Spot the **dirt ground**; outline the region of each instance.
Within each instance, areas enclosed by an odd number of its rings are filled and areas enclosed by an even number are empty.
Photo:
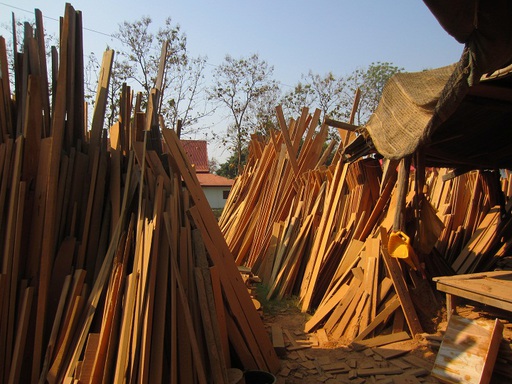
[[[286,349],[281,355],[281,369],[276,376],[278,384],[318,383],[332,384],[337,383],[359,384],[366,383],[409,383],[440,383],[431,373],[447,324],[444,303],[431,324],[436,330],[430,329],[428,334],[417,335],[414,339],[375,348],[368,348],[357,351],[339,341],[331,340],[319,340],[319,335],[315,332],[304,334],[304,326],[310,315],[300,311],[295,300],[275,301],[266,302],[262,301],[261,315],[270,332],[272,324],[279,325],[283,330]],[[512,328],[512,313],[482,306],[468,301],[460,301],[457,307],[457,315],[470,319],[493,322],[497,317],[504,325],[503,338],[491,381],[498,384],[512,382],[512,350],[511,346]],[[295,350],[288,337],[294,338],[295,345],[304,346],[304,349]]]

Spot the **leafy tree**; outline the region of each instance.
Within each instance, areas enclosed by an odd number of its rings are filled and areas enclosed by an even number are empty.
[[[221,141],[232,150],[237,160],[235,170],[237,172],[243,161],[242,153],[250,138],[250,134],[254,131],[254,119],[258,117],[257,105],[271,96],[278,88],[276,81],[272,79],[273,69],[267,62],[259,58],[256,53],[247,58],[236,59],[227,54],[223,63],[216,68],[213,73],[213,85],[209,91],[209,99],[228,109],[232,121]]]
[[[239,158],[239,154],[234,152],[225,162],[219,165],[216,171],[216,174],[227,178],[234,179],[239,173],[241,165],[245,163],[247,158],[248,152],[247,146],[240,153],[241,162]]]
[[[182,32],[180,26],[173,24],[171,18],[167,18],[163,26],[158,29],[156,33],[151,31],[152,21],[150,17],[144,16],[138,20],[131,22],[125,21],[119,25],[119,31],[113,36],[121,41],[123,47],[118,54],[123,58],[118,62],[120,71],[117,76],[133,81],[141,86],[144,94],[143,104],[145,104],[152,89],[156,84],[163,44],[168,44],[166,53],[159,104],[159,112],[170,126],[177,126],[178,119],[181,121],[181,131],[184,136],[191,133],[195,124],[202,118],[211,113],[202,97],[204,89],[204,73],[206,58],[199,57],[194,58],[189,55],[186,46],[186,36]]]
[[[367,123],[371,115],[375,110],[381,97],[384,86],[388,79],[395,74],[404,70],[388,62],[373,62],[369,66],[356,69],[347,79],[345,96],[348,100],[353,97],[357,88],[360,89],[361,95],[359,105],[356,112],[355,121],[355,125],[363,125]]]

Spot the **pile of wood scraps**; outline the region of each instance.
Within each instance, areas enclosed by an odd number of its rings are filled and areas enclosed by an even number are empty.
[[[36,31],[26,22],[24,52],[15,53],[15,98],[10,89],[5,40],[0,36],[1,87],[0,92],[0,266],[0,383],[30,382],[53,383],[80,381],[84,383],[139,382],[227,383],[229,367],[277,372],[279,362],[266,329],[256,310],[228,247],[176,133],[155,117],[156,110],[151,98],[146,111],[142,111],[129,87],[125,86],[121,95],[122,113],[117,123],[107,133],[103,125],[113,52],[108,50],[104,55],[91,127],[85,125],[84,112],[81,14],[67,3],[61,29],[59,66],[52,71],[54,88],[49,92],[42,15],[36,10]],[[160,138],[156,147],[149,139],[155,135]]]
[[[323,133],[324,123],[316,134],[310,132],[319,127],[303,123],[318,121],[303,108],[301,116],[286,123],[280,107],[276,108],[280,129],[266,142],[259,138],[252,138],[248,166],[237,178],[220,221],[221,229],[238,263],[254,269],[269,288],[268,298],[282,298],[289,295],[299,296],[301,309],[314,314],[305,330],[324,329],[329,337],[359,344],[383,343],[421,333],[424,327],[422,319],[431,319],[440,306],[429,278],[433,276],[476,271],[492,267],[501,258],[511,253],[510,242],[512,237],[510,172],[500,179],[496,172],[475,171],[455,176],[445,169],[425,169],[418,155],[399,181],[398,162],[364,158],[350,164],[342,155],[343,145],[333,152],[327,147],[324,153],[314,140]],[[389,235],[403,232],[411,260],[403,259],[388,247]],[[304,148],[316,148],[314,161],[304,162]]]

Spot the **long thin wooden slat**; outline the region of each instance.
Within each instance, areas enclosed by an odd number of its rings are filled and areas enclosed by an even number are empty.
[[[16,229],[16,220],[22,220],[22,217],[17,218],[18,210],[21,173],[24,138],[20,135],[16,140],[16,147],[14,157],[14,162],[12,171],[11,188],[9,199],[7,222],[2,264],[2,272],[6,277],[6,287],[0,294],[5,295],[3,302],[6,307],[5,314],[0,317],[0,340],[3,344],[0,348],[0,356],[3,360],[0,366],[4,371],[0,371],[0,379],[7,381],[8,375],[8,367],[10,366],[12,353],[14,321],[16,293],[18,276],[12,275],[17,264],[14,253]]]
[[[56,355],[52,365],[47,375],[46,380],[51,384],[60,382],[62,379],[64,365],[65,361],[64,358],[71,346],[70,344],[76,325],[79,320],[80,313],[86,300],[81,296],[77,296],[73,298],[69,321],[66,325],[65,332],[61,345]]]
[[[367,336],[379,325],[385,320],[400,306],[400,302],[396,296],[379,314],[375,317],[371,323],[367,325],[364,329],[362,329],[354,340],[355,341],[363,340]]]
[[[183,314],[185,317],[190,340],[193,352],[193,356],[199,383],[205,384],[207,382],[203,363],[200,358],[199,345],[193,327],[191,312],[181,278],[178,272],[179,269],[175,258],[178,256],[172,254],[174,252],[171,252],[171,270],[177,285],[180,300],[183,307]],[[168,213],[164,211],[164,221],[168,237],[171,237],[170,220]]]
[[[90,141],[90,149],[92,153],[100,147],[101,135],[104,125],[104,119],[108,97],[108,91],[110,79],[114,56],[114,50],[106,50],[103,55],[97,89],[91,126]]]
[[[112,333],[114,318],[118,309],[121,294],[123,286],[125,269],[122,254],[128,247],[130,243],[133,230],[133,219],[130,223],[131,228],[128,232],[130,235],[127,242],[126,235],[123,235],[118,248],[112,275],[112,281],[104,313],[96,354],[91,371],[90,378],[90,383],[100,382],[104,374],[109,343]]]
[[[125,307],[123,311],[123,316],[120,334],[121,335],[119,344],[117,361],[113,383],[122,384],[127,378],[129,362],[129,346],[131,333],[130,331],[133,322],[136,294],[138,283],[138,273],[132,273],[127,276],[127,280],[125,294]]]
[[[117,245],[119,239],[121,235],[121,229],[124,225],[127,205],[129,200],[131,200],[134,192],[131,188],[134,152],[130,152],[130,154],[127,165],[127,170],[125,186],[123,194],[123,200],[121,208],[121,216],[118,221],[115,229],[101,269],[96,279],[87,303],[86,308],[85,316],[77,334],[77,340],[74,344],[75,348],[73,353],[69,361],[65,377],[71,377],[73,371],[76,366],[86,340],[87,335],[92,322],[103,287],[108,277],[108,273]]]
[[[91,379],[91,375],[99,342],[99,333],[89,333],[88,339],[85,348],[84,355],[79,372],[77,375],[80,381],[86,383]]]
[[[146,294],[146,300],[144,318],[144,331],[143,329],[144,338],[141,351],[141,360],[142,364],[139,371],[141,383],[147,383],[149,379],[150,354],[151,348],[153,322],[155,306],[155,289],[157,281],[158,261],[159,256],[158,247],[160,241],[162,221],[164,198],[164,176],[158,175],[156,183],[156,188],[155,201],[153,209],[153,218],[154,228],[152,240],[152,245],[150,259],[150,270],[148,271],[150,276],[149,283]]]
[[[387,248],[388,238],[387,232],[385,228],[381,227],[380,231],[382,256],[390,277],[391,278],[402,307],[410,332],[414,335],[424,332],[423,331],[420,323],[406,284],[397,260],[389,255]]]
[[[34,291],[34,287],[27,287],[24,293],[16,337],[9,375],[8,383],[13,384],[18,383],[20,380],[21,369],[24,355],[27,333],[30,317],[30,313]]]
[[[157,277],[155,291],[155,308],[153,329],[151,347],[151,357],[149,375],[149,383],[155,383],[161,381],[163,377],[164,351],[164,338],[166,323],[166,314],[168,298],[168,292],[169,252],[169,241],[165,230],[160,233],[160,242],[158,248],[158,252]]]
[[[209,346],[208,350],[210,365],[216,382],[228,382],[226,361],[224,359],[223,345],[221,339],[221,335],[218,324],[212,284],[206,251],[201,237],[199,231],[193,231],[192,239],[195,258],[197,267],[194,269],[194,273],[197,289],[197,296],[200,304],[199,308],[201,313],[204,331]]]
[[[263,364],[259,364],[261,369],[267,369],[276,373],[280,366],[279,361],[263,325],[245,288],[228,247],[220,230],[217,222],[209,206],[195,174],[192,169],[184,151],[179,145],[175,132],[164,127],[162,131],[165,141],[174,157],[181,174],[196,206],[190,209],[191,215],[201,231],[206,247],[214,265],[218,266],[223,287],[231,306],[231,310],[236,311],[241,310],[238,319],[242,324],[247,323],[246,338],[257,336],[256,349],[265,357]],[[193,208],[199,207],[201,213],[197,212],[193,215]],[[216,238],[215,242],[211,241],[211,237]]]
[[[227,383],[227,373],[222,351],[219,350],[220,344],[220,340],[215,334],[211,314],[208,305],[208,300],[206,292],[203,270],[196,266],[195,273],[195,278],[197,289],[199,306],[201,310],[202,320],[204,333],[208,349],[209,363],[212,374],[213,381],[216,383]]]
[[[59,165],[64,136],[66,113],[67,72],[69,61],[67,50],[69,34],[70,19],[74,18],[75,11],[71,5],[67,4],[62,28],[60,69],[53,107],[52,126],[52,134],[53,140],[49,160],[48,188],[44,222],[44,232],[41,250],[41,261],[39,273],[39,281],[35,331],[34,349],[32,369],[32,382],[36,382],[40,374],[43,344],[45,339],[45,314],[47,302],[48,289],[55,249],[55,239],[56,223],[55,216],[57,205],[57,194],[59,175]]]
[[[306,323],[305,328],[305,332],[309,332],[313,330],[334,308],[344,298],[348,291],[349,287],[347,284],[344,284],[328,299],[324,305],[317,309],[314,314]]]
[[[68,295],[68,291],[70,287],[72,279],[72,275],[67,275],[64,281],[61,292],[60,297],[55,315],[53,319],[52,329],[50,334],[49,341],[47,346],[39,380],[39,384],[44,384],[46,381],[46,377],[50,368],[51,361],[55,351],[55,347],[57,343],[57,339],[62,317],[65,309],[66,299]]]
[[[226,323],[226,319],[225,306],[224,306],[221,288],[221,284],[218,271],[218,267],[210,267],[210,274],[211,278],[215,305],[216,309],[215,312],[217,316],[217,322],[219,326],[220,338],[221,338],[222,350],[224,354],[224,360],[227,367],[231,367],[231,361],[229,343],[227,328]]]
[[[324,207],[323,213],[315,241],[311,253],[317,256],[313,260],[312,266],[309,273],[305,272],[306,284],[306,289],[302,299],[302,303],[301,308],[304,313],[309,309],[320,269],[327,246],[328,240],[330,237],[330,233],[333,227],[334,215],[333,208],[336,207],[340,199],[348,169],[348,165],[344,165],[340,162],[336,167],[335,177],[331,185]]]
[[[294,149],[293,145],[290,138],[287,125],[283,113],[282,108],[280,105],[276,107],[277,116],[279,124],[284,140],[286,147],[289,160],[294,173],[296,176],[298,175],[299,167],[298,167],[296,154],[293,149]]]

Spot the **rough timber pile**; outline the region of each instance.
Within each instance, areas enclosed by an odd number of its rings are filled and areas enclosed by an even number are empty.
[[[429,281],[434,276],[489,270],[511,255],[511,173],[500,181],[495,172],[473,171],[454,178],[446,169],[425,169],[416,158],[410,173],[410,162],[388,162],[382,167],[378,160],[368,158],[349,163],[336,151],[332,165],[325,165],[330,148],[322,152],[322,145],[326,127],[323,123],[317,133],[318,111],[312,118],[305,109],[297,120],[291,118],[287,124],[279,106],[276,111],[281,128],[265,143],[255,137],[251,143],[248,165],[236,180],[220,221],[221,228],[238,264],[250,266],[269,288],[268,297],[298,296],[302,310],[312,312],[305,331],[323,330],[333,339],[364,346],[374,346],[400,340],[422,332],[439,307]],[[406,233],[413,247],[402,261],[388,248],[390,236],[394,233]]]
[[[42,14],[36,10],[36,30],[26,24],[23,53],[15,52],[15,98],[10,89],[5,40],[0,36],[0,247],[0,383],[33,382],[70,382],[74,379],[84,383],[227,382],[227,368],[232,366],[276,372],[280,365],[270,339],[256,310],[175,132],[156,119],[151,98],[146,112],[141,111],[139,97],[134,106],[129,86],[123,89],[119,122],[110,128],[108,141],[103,123],[113,51],[105,52],[91,126],[85,125],[81,31],[81,14],[67,4],[62,24],[58,68],[54,68],[55,77],[48,79],[47,74]],[[161,132],[164,140],[163,151],[150,140]],[[49,93],[48,80],[55,85]]]

